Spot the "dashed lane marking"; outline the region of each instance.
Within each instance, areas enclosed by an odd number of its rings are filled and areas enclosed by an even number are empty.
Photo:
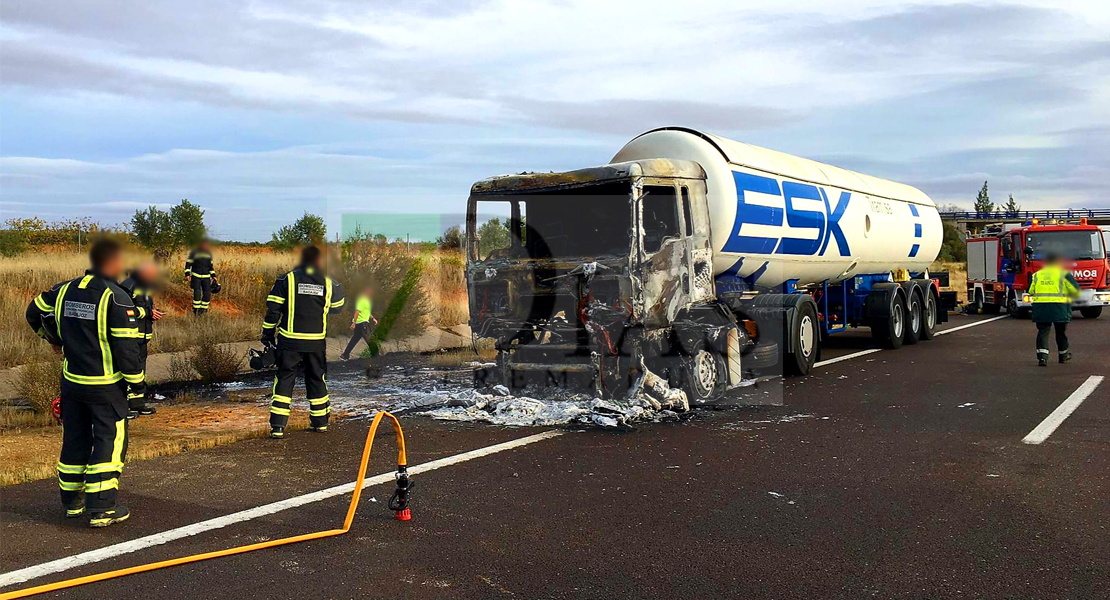
[[[0,575],[0,588],[48,575],[61,572],[195,535],[353,492],[355,482],[337,486],[166,531],[6,573]],[[562,431],[552,430],[409,467],[408,472],[413,475],[424,473],[535,443],[561,435]],[[395,470],[363,479],[363,488],[394,481]]]
[[[815,363],[814,367],[821,367],[875,353],[882,351],[884,349],[874,348],[826,360]],[[1009,317],[1009,315],[1003,315],[951,328],[936,332],[934,335],[938,336],[988,323]]]
[[[1021,441],[1027,444],[1038,445],[1045,441],[1080,405],[1086,398],[1090,396],[1103,380],[1104,376],[1090,376],[1085,382],[1066,399],[1032,431]]]

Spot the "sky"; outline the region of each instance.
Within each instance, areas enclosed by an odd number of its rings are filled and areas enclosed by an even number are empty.
[[[105,224],[124,222],[138,209],[190,200],[203,206],[212,233],[221,239],[262,240],[306,211],[325,215],[334,231],[345,214],[460,214],[472,183],[489,176],[528,170],[565,170],[606,163],[627,140],[660,125],[691,127],[917,186],[938,202],[969,206],[985,179],[996,203],[1012,192],[1024,209],[1110,206],[1110,3],[1061,1],[896,3],[859,0],[799,2],[590,0],[285,0],[265,2],[215,0],[103,1],[5,0],[0,5],[0,219],[35,215],[49,220],[88,217]]]

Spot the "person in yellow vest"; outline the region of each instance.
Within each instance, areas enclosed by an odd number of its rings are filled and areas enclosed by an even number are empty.
[[[341,356],[341,360],[349,360],[352,352],[360,339],[365,340],[369,347],[372,326],[378,326],[378,321],[372,314],[372,301],[373,291],[372,286],[366,285],[358,297],[356,303],[356,310],[351,325],[352,335],[349,342]]]
[[[1029,291],[1032,303],[1032,321],[1036,324],[1038,331],[1036,343],[1039,366],[1047,366],[1049,354],[1048,341],[1050,331],[1054,328],[1059,359],[1060,364],[1071,360],[1072,356],[1066,332],[1067,324],[1071,321],[1072,311],[1072,302],[1080,293],[1078,283],[1070,271],[1064,267],[1064,261],[1057,255],[1048,255],[1043,267],[1033,275]]]

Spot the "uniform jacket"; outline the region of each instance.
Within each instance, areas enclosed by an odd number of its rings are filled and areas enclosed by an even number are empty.
[[[185,275],[201,279],[215,277],[216,273],[214,268],[212,254],[198,249],[190,252],[185,263]]]
[[[146,344],[152,339],[154,301],[149,284],[141,281],[137,274],[134,273],[121,283],[121,287],[129,294],[136,308],[138,327],[144,337],[141,343]]]
[[[345,297],[340,285],[314,267],[303,265],[277,278],[267,299],[267,309],[263,324],[262,340],[267,341],[276,340],[279,348],[307,352],[324,351],[328,314],[339,312],[345,303]]]
[[[1071,321],[1073,308],[1070,301],[1079,295],[1079,284],[1070,271],[1051,265],[1043,268],[1034,274],[1030,286],[1030,292],[1033,297],[1031,320],[1037,323],[1066,323]]]
[[[139,345],[144,338],[138,327],[138,313],[129,295],[116,282],[88,270],[85,275],[59,284],[37,296],[28,306],[26,316],[28,322],[38,335],[63,348],[63,389],[79,389],[83,392],[118,393],[118,385],[122,380],[132,384],[142,384],[144,377]]]

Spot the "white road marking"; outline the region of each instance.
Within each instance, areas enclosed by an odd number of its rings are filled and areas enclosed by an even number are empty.
[[[936,332],[934,335],[937,336],[943,335],[992,322],[1003,319],[1010,318],[1012,317],[1009,315],[1002,315],[998,316],[955,327]]]
[[[840,362],[882,351],[882,349],[876,348],[861,351],[854,353],[817,362],[813,367],[821,367]]]
[[[1023,443],[1037,445],[1045,441],[1080,405],[1086,398],[1090,396],[1103,380],[1104,376],[1091,376],[1032,431],[1022,440]]]
[[[311,493],[147,536],[6,573],[0,575],[0,588],[101,561],[198,534],[353,492],[356,482],[352,482]],[[561,435],[563,431],[553,430],[409,467],[408,473],[415,475],[432,471],[531,444]],[[395,470],[363,479],[363,488],[394,481]]]
[[[884,349],[879,348],[874,348],[822,361],[815,363],[814,368],[821,367],[844,361],[879,352]],[[1003,315],[951,328],[936,332],[934,335],[937,336],[988,323],[1010,317],[1009,315]]]

